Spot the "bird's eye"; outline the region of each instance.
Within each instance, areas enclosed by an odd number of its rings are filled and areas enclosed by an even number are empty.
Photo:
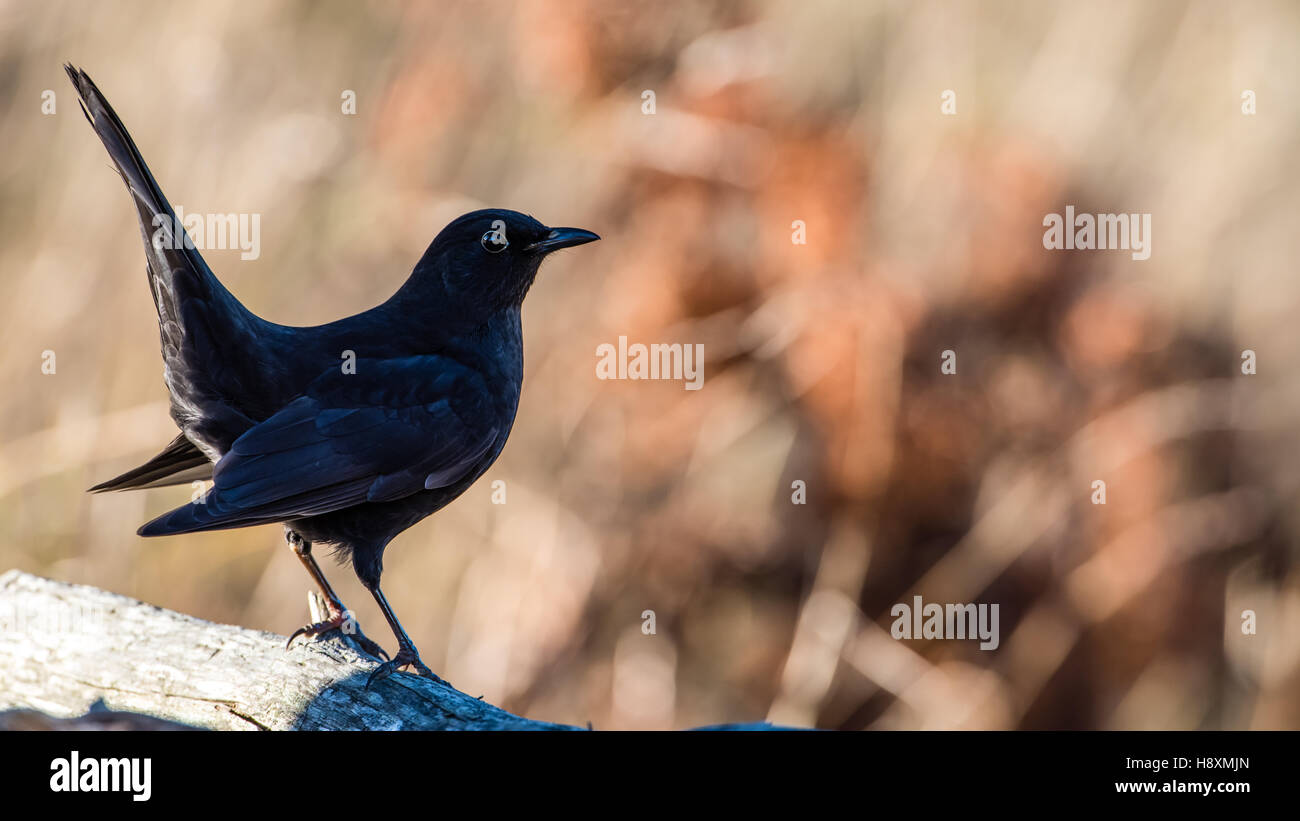
[[[502,252],[507,248],[509,243],[506,239],[503,231],[494,229],[485,233],[481,239],[481,245],[487,251],[494,254]]]

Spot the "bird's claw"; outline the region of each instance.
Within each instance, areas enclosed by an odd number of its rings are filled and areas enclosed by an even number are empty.
[[[316,637],[335,630],[339,631],[345,636],[354,640],[365,653],[375,658],[383,658],[387,663],[390,657],[383,648],[363,634],[357,624],[352,624],[350,630],[345,628],[347,621],[346,615],[341,612],[330,619],[301,627],[290,636],[286,644],[286,650],[292,647],[294,641],[300,636]]]
[[[366,684],[367,689],[375,682],[387,678],[394,672],[406,666],[412,667],[417,675],[431,680],[437,683],[446,684],[448,683],[432,672],[421,660],[418,654],[412,649],[400,648],[395,657],[379,665],[370,675]]]

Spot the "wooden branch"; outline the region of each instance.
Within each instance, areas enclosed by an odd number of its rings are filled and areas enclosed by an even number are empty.
[[[375,663],[343,638],[297,642],[287,651],[284,636],[207,622],[94,588],[52,581],[14,570],[0,576],[0,711],[0,727],[52,727],[79,716],[63,726],[112,725],[157,729],[172,723],[210,729],[556,730],[577,728],[525,719],[444,685],[401,673],[364,687]]]

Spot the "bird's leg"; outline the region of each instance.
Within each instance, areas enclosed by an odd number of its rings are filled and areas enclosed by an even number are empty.
[[[326,604],[327,616],[325,620],[301,627],[290,636],[286,646],[286,650],[300,634],[312,637],[337,629],[355,640],[364,652],[376,658],[389,659],[388,654],[377,644],[364,635],[359,626],[349,613],[331,586],[311,553],[311,543],[291,528],[286,527],[286,541],[320,588]]]
[[[400,624],[378,585],[366,584],[387,620],[397,639],[399,645],[397,654],[390,660],[385,662],[373,671],[366,684],[367,688],[376,681],[387,677],[396,670],[409,665],[421,676],[443,684],[447,683],[428,668],[421,660],[413,643]]]

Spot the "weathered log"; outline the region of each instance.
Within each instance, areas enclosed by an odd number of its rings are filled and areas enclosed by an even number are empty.
[[[48,580],[14,570],[0,576],[0,711],[0,725],[12,727],[59,727],[59,719],[81,718],[66,727],[122,725],[157,728],[147,717],[208,729],[415,730],[557,730],[578,728],[524,719],[448,686],[411,675],[396,674],[365,688],[376,662],[358,651],[346,637],[299,641],[287,651],[284,636],[205,621],[91,587]]]

